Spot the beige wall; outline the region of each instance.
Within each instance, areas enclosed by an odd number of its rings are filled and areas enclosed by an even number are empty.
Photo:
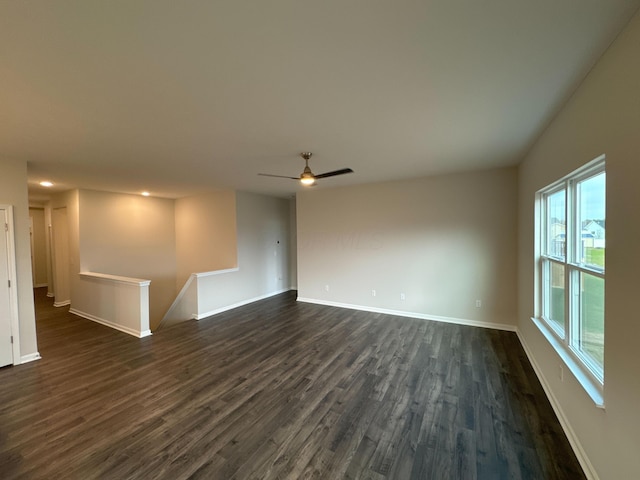
[[[516,212],[517,186],[516,169],[508,168],[354,187],[304,191],[297,196],[298,289],[301,297],[322,301],[496,324],[515,325],[516,307]],[[481,301],[481,308],[476,308],[476,299]]]
[[[29,219],[27,185],[27,167],[26,162],[1,158],[0,163],[0,204],[13,205],[16,263],[18,308],[20,331],[19,330],[21,357],[31,356],[37,354],[35,319],[33,299],[31,262],[30,257]]]
[[[176,200],[175,205],[176,247],[177,271],[177,290],[181,289],[191,273],[211,271],[237,267],[236,201],[235,191],[220,191]]]
[[[149,291],[149,312],[151,329],[155,328],[175,298],[176,294],[176,253],[174,200],[86,190],[79,190],[79,233],[81,270],[152,280]],[[76,300],[72,298],[72,304],[77,304]]]
[[[289,200],[244,192],[236,192],[238,235],[238,265],[247,286],[258,295],[266,294],[289,289],[289,270],[288,266],[289,246]]]
[[[266,297],[289,289],[289,248],[290,208],[288,200],[243,192],[236,192],[236,201],[238,244],[238,270],[218,275],[206,276],[198,280],[198,314],[206,314],[232,305]]]
[[[640,16],[636,15],[630,24],[596,65],[584,82],[536,144],[519,169],[519,307],[518,324],[522,337],[529,348],[565,418],[600,479],[624,479],[637,478],[640,471],[640,350],[638,346],[640,331],[635,300],[640,290],[638,243],[640,236],[640,136],[639,132],[640,120]],[[530,319],[534,312],[534,196],[536,191],[603,153],[607,155],[607,243],[605,307],[605,410],[598,409],[574,378],[567,373],[562,382],[557,373],[561,361]]]
[[[67,209],[68,263],[66,267],[69,279],[68,294],[72,304],[81,308],[83,290],[78,275],[81,270],[150,279],[150,313],[152,330],[176,296],[176,223],[175,202],[171,200],[85,190],[74,190],[52,195],[47,211]],[[219,238],[235,235],[235,220],[237,211],[238,229],[242,234],[235,247],[238,252],[238,263],[243,266],[239,288],[242,294],[238,301],[286,290],[289,285],[289,201],[245,193],[238,194],[225,192],[223,201],[213,208],[231,209],[231,214],[222,217],[220,229],[226,232],[212,233]],[[21,356],[26,357],[37,354],[36,336],[32,286],[26,163],[2,159],[0,163],[0,203],[14,205]],[[227,262],[233,256],[231,247],[226,250]],[[210,215],[208,229],[213,225]]]
[[[47,227],[45,221],[45,215],[44,208],[29,208],[29,213],[31,218],[32,224],[31,236],[33,249],[32,254],[32,258],[34,275],[33,282],[34,286],[45,286],[48,284],[47,271],[47,260],[46,243]]]

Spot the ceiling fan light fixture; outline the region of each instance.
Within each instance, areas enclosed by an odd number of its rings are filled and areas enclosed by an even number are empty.
[[[314,184],[315,184],[315,179],[313,175],[309,173],[305,172],[301,175],[300,180],[301,184],[306,186],[310,186]]]
[[[305,167],[300,177],[300,181],[302,185],[307,186],[311,186],[315,184],[315,177],[312,172],[308,165],[308,161],[312,154],[313,153],[307,152],[303,152],[299,155],[305,160]]]

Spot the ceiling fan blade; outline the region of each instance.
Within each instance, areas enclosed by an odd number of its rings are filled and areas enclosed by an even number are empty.
[[[315,179],[319,179],[324,178],[340,175],[351,173],[353,173],[353,170],[349,168],[344,168],[344,169],[328,172],[320,174],[314,175]]]
[[[290,179],[299,180],[299,177],[295,177],[276,175],[270,174],[258,173],[258,175],[263,176],[274,177],[281,178],[285,178]]]

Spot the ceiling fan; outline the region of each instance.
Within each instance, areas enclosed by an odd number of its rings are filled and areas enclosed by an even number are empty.
[[[312,152],[303,152],[299,154],[305,161],[305,168],[299,177],[293,177],[260,173],[257,175],[265,176],[283,178],[298,180],[305,186],[311,186],[315,184],[316,180],[329,177],[351,173],[353,173],[353,169],[347,168],[319,174],[314,174],[308,165],[308,162],[312,155]]]

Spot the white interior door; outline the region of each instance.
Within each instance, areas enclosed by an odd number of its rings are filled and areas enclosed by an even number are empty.
[[[9,252],[9,246],[8,215],[6,209],[0,209],[0,367],[13,363],[13,351],[11,339],[12,331],[11,324],[12,320],[11,315],[11,293],[9,285],[10,275],[9,276],[11,258]]]

